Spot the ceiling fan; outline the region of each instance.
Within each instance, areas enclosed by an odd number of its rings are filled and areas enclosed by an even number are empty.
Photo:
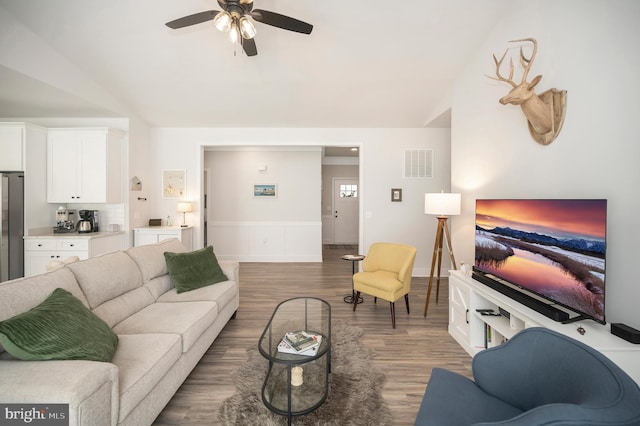
[[[313,28],[311,24],[277,13],[260,9],[253,9],[253,0],[217,0],[223,11],[213,10],[205,11],[182,17],[165,24],[170,28],[177,29],[205,22],[211,20],[218,30],[229,33],[232,42],[241,44],[248,57],[257,55],[257,50],[254,38],[256,31],[251,18],[256,21],[279,28],[304,34],[310,34]]]

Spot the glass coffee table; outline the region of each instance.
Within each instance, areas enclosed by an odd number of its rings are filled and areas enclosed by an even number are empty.
[[[329,376],[331,369],[331,306],[323,299],[308,297],[299,297],[283,301],[275,309],[260,338],[258,346],[261,355],[269,361],[269,366],[262,388],[262,400],[268,409],[278,414],[286,416],[290,425],[292,417],[306,414],[316,409],[324,403],[328,394]],[[299,354],[289,345],[281,344],[286,333],[305,332],[310,335],[319,336],[320,344]]]

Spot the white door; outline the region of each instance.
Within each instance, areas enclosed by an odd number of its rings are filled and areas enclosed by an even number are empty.
[[[352,178],[334,178],[333,195],[334,237],[334,243],[339,244],[357,244],[359,239],[359,199],[360,195],[359,190],[359,180]]]

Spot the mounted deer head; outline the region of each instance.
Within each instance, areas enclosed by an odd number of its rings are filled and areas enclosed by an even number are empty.
[[[566,91],[559,91],[555,89],[551,89],[538,96],[533,89],[540,81],[542,77],[540,74],[527,83],[527,77],[537,52],[537,41],[532,38],[511,40],[511,42],[532,42],[533,50],[530,58],[525,57],[522,47],[520,47],[520,64],[523,69],[522,79],[519,84],[513,81],[514,68],[513,59],[510,57],[510,67],[508,79],[502,76],[500,70],[508,48],[499,60],[493,55],[496,68],[496,77],[486,76],[492,79],[505,82],[512,86],[512,90],[498,101],[502,104],[511,104],[520,106],[528,121],[529,130],[533,138],[538,142],[545,145],[550,144],[556,137],[560,131],[563,123],[566,109]]]

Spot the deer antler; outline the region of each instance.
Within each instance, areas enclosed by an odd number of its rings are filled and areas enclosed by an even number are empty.
[[[512,40],[508,42],[518,42],[529,41],[533,43],[533,51],[530,58],[525,57],[522,47],[520,49],[520,63],[524,71],[523,72],[522,80],[520,84],[525,83],[530,69],[537,52],[537,40],[531,38]],[[506,49],[499,61],[496,57],[494,53],[493,58],[496,65],[496,77],[488,76],[487,77],[498,81],[502,81],[507,83],[514,87],[519,86],[513,80],[514,66],[513,61],[510,57],[510,65],[509,76],[507,79],[501,75],[500,70],[503,61],[509,49]]]
[[[500,73],[500,69],[503,61],[506,56],[508,50],[507,48],[499,61],[496,57],[494,53],[492,56],[496,65],[496,73],[497,77],[493,77],[488,75],[485,76],[488,78],[509,83],[512,87],[517,87],[517,84],[513,81],[513,77],[514,69],[513,61],[510,57],[510,70],[508,79],[503,77]]]
[[[527,38],[523,39],[512,40],[509,42],[521,42],[528,41],[533,44],[533,49],[531,57],[527,59],[524,55],[523,49],[524,48],[520,47],[520,63],[523,69],[522,83],[526,82],[526,80],[532,64],[535,58],[537,51],[537,40],[533,38]]]

